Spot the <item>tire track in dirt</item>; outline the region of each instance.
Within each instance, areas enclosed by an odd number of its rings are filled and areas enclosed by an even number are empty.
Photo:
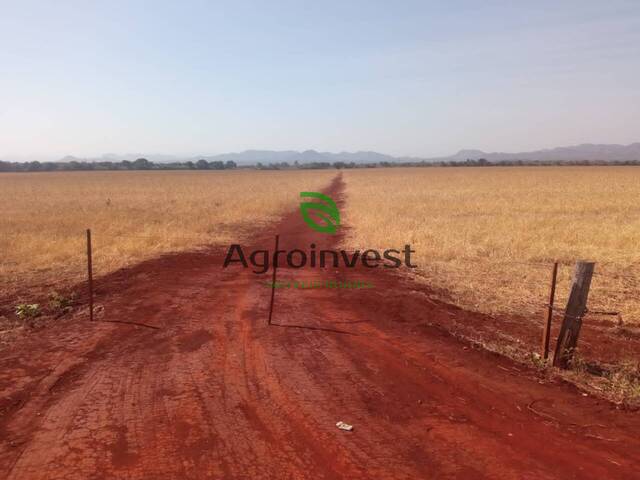
[[[263,285],[270,277],[234,267],[222,270],[223,251],[168,255],[99,279],[97,285],[105,320],[145,323],[161,329],[71,319],[22,339],[0,358],[0,409],[0,478],[25,479],[378,478],[511,478],[516,479],[633,478],[640,462],[639,415],[615,409],[605,402],[581,395],[571,386],[543,381],[535,372],[461,342],[429,324],[441,315],[452,316],[459,322],[480,321],[476,315],[429,299],[427,290],[403,276],[376,269],[279,269],[279,278],[370,280],[376,287],[369,290],[277,290],[274,326],[266,326],[270,290]],[[335,248],[339,237],[317,235],[292,211],[278,224],[257,234],[250,248],[273,248],[273,234],[280,233],[282,248]],[[343,181],[338,177],[326,191],[343,206]],[[339,419],[355,425],[354,432],[342,432],[334,426]]]

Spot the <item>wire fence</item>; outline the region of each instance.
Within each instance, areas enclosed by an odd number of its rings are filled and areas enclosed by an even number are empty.
[[[492,314],[536,315],[548,308],[547,295],[550,275],[554,262],[509,259],[501,260],[492,258],[488,260],[456,259],[453,263],[442,260],[418,269],[418,274],[460,306]],[[121,268],[160,254],[171,252],[175,241],[181,241],[185,249],[201,246],[221,246],[208,238],[210,233],[166,235],[165,231],[156,234],[116,232],[96,230],[92,232],[95,276],[99,277]],[[640,319],[640,262],[625,264],[605,261],[597,262],[590,299],[591,308],[586,315],[616,316],[630,320]],[[29,284],[49,285],[53,288],[65,282],[59,278],[62,273],[70,282],[83,283],[86,275],[86,253],[79,245],[85,240],[82,232],[76,235],[67,233],[55,235],[65,240],[73,239],[74,243],[67,251],[39,268],[35,267],[38,255],[24,268],[20,262],[5,258],[0,259],[0,274],[5,277],[0,288],[0,296],[9,296],[21,286]],[[570,261],[560,262],[557,300],[560,304],[566,300],[572,267]],[[30,236],[32,232],[15,232],[2,235],[0,243],[9,239],[18,240]],[[120,240],[141,240],[144,244],[129,253]],[[563,309],[554,306],[554,313],[565,314]],[[147,248],[155,243],[159,244],[159,248]],[[41,257],[48,259],[46,251]],[[46,281],[55,278],[53,283]]]

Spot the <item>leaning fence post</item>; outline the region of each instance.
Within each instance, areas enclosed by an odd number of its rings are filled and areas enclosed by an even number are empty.
[[[89,301],[89,315],[90,321],[94,321],[93,310],[93,286],[92,263],[92,253],[91,230],[89,229],[86,230],[87,246],[87,263],[88,279]]]
[[[553,315],[554,304],[556,284],[557,277],[558,263],[554,262],[552,271],[549,298],[545,318],[542,341],[542,355],[544,360],[548,359],[551,326]]]
[[[559,335],[556,346],[553,365],[560,368],[567,369],[573,357],[574,351],[577,345],[582,323],[582,318],[586,311],[587,300],[595,263],[581,261],[576,263],[571,289]]]

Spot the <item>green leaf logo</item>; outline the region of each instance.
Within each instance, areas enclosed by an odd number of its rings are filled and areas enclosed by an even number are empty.
[[[303,198],[308,197],[320,200],[319,202],[301,202],[300,209],[303,219],[307,225],[316,231],[323,233],[335,234],[338,226],[340,225],[340,215],[336,203],[329,197],[321,193],[315,192],[301,192],[299,197]],[[324,223],[317,223],[316,218],[322,221]]]

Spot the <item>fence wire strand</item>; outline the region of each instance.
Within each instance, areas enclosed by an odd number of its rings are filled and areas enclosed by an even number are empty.
[[[615,302],[620,300],[620,295],[627,295],[628,284],[612,288],[606,283],[611,280],[635,283],[640,283],[640,276],[627,273],[620,273],[599,270],[592,273],[600,281],[592,291],[598,299],[605,294]],[[159,242],[182,239],[196,241],[201,244],[207,244],[207,233],[191,235],[146,235],[138,234],[101,232],[92,230],[92,236],[95,244],[100,245],[102,239],[135,239]],[[551,261],[531,261],[507,259],[496,262],[488,260],[485,264],[496,269],[513,265],[521,265],[550,272],[555,262]],[[439,275],[445,275],[450,279],[462,279],[473,284],[482,281],[473,279],[463,272],[448,270],[446,261],[439,261],[432,264],[431,274]],[[550,306],[546,303],[537,301],[533,299],[522,298],[514,303],[513,307],[507,307],[505,312],[523,309],[525,310],[543,308],[547,310]],[[620,311],[594,309],[588,310],[580,317],[571,318],[582,318],[587,315],[621,315]],[[567,278],[567,269],[573,267],[571,263],[558,261],[558,266],[564,270],[562,277],[564,282]],[[31,235],[26,232],[3,233],[2,237],[21,237]],[[553,313],[569,316],[565,309],[553,306]],[[610,262],[597,262],[596,266],[614,266],[620,269],[621,265]],[[456,259],[456,261],[468,262],[477,265],[479,261],[472,259]],[[532,273],[524,269],[520,272],[523,278],[531,277]],[[85,240],[85,230],[77,234],[77,240]],[[595,305],[606,307],[608,302],[603,302],[601,298]],[[547,277],[540,277],[544,288],[546,288]],[[637,261],[632,261],[629,266],[640,266]],[[18,263],[5,261],[5,265],[18,265]],[[74,235],[60,238],[76,238]],[[532,275],[542,275],[540,272]],[[447,288],[444,281],[443,286]],[[621,267],[625,269],[630,267]]]

